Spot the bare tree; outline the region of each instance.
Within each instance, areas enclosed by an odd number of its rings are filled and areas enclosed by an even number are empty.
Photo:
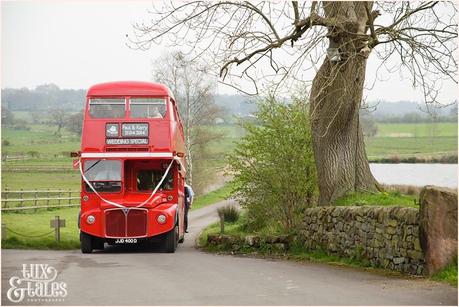
[[[72,114],[73,115],[68,116],[67,120],[65,125],[68,130],[80,136],[81,136],[84,114],[84,110],[81,110],[80,112]]]
[[[304,91],[309,93],[311,123],[320,194],[319,204],[325,205],[348,192],[360,190],[373,191],[381,189],[370,171],[365,150],[362,130],[359,120],[359,111],[363,98],[367,60],[371,53],[378,57],[381,64],[375,76],[381,71],[398,72],[411,80],[414,86],[422,90],[427,104],[438,100],[438,92],[446,79],[455,81],[458,66],[452,54],[457,48],[457,35],[456,8],[452,2],[296,2],[237,2],[229,1],[211,2],[196,1],[180,3],[174,2],[154,6],[151,23],[135,25],[135,37],[130,40],[138,49],[149,49],[154,42],[184,47],[188,53],[205,58],[219,69],[223,83],[239,88],[241,78],[253,82],[251,93],[258,94],[261,84],[269,85],[274,84],[276,91],[302,81]]]
[[[55,108],[50,110],[50,119],[49,123],[57,126],[57,130],[56,133],[60,133],[61,129],[66,125],[66,122],[68,117],[68,113],[65,109],[61,108]]]
[[[216,79],[209,77],[208,69],[201,61],[190,61],[182,52],[176,51],[171,53],[165,54],[155,61],[155,66],[153,71],[154,79],[169,86],[178,102],[179,110],[184,122],[186,150],[187,172],[187,180],[190,185],[193,184],[193,163],[194,157],[198,150],[203,148],[221,135],[200,128],[204,125],[210,125],[215,123],[215,119],[219,116],[220,110],[215,104],[213,98],[216,86]]]

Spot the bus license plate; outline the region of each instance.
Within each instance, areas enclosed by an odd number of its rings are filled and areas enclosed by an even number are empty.
[[[137,243],[137,239],[133,238],[120,238],[122,239],[117,239],[115,240],[115,244],[130,244]]]

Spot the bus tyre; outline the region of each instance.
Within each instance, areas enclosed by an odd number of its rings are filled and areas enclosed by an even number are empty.
[[[85,254],[88,253],[92,253],[93,247],[92,240],[92,236],[83,232],[81,232],[80,235],[80,240],[81,252]]]
[[[93,243],[93,249],[100,250],[104,250],[104,241],[101,239],[94,239],[92,243]]]
[[[168,253],[173,253],[176,251],[178,243],[178,225],[176,225],[172,230],[167,233],[166,234],[162,243],[163,245],[163,249],[162,247],[163,252]]]

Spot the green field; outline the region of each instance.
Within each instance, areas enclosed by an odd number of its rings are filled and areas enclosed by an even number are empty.
[[[2,128],[2,141],[7,140],[10,145],[2,145],[2,154],[16,155],[21,154],[30,155],[30,152],[37,152],[40,156],[41,159],[51,160],[57,156],[61,157],[63,152],[77,151],[80,146],[80,138],[77,136],[70,133],[63,129],[60,136],[55,135],[56,129],[57,128],[44,125],[29,125],[30,130],[16,130],[9,128]]]
[[[376,136],[365,139],[368,158],[376,158],[396,156],[432,156],[453,155],[457,154],[458,143],[457,138],[457,131],[458,127],[457,123],[442,123],[434,124],[430,123],[414,124],[392,124],[378,123],[378,132]],[[224,132],[225,136],[213,143],[213,151],[215,154],[219,165],[223,165],[225,161],[224,156],[234,148],[234,144],[245,134],[242,128],[232,125],[225,126],[217,126],[218,132]]]
[[[51,189],[80,190],[81,179],[78,172],[68,173],[25,172],[8,172],[2,171],[2,190],[8,189],[13,190],[25,189],[32,190],[36,189],[40,190]]]
[[[457,123],[390,123],[378,123],[377,126],[378,129],[376,137],[397,137],[401,136],[418,138],[421,137],[457,137],[457,131],[458,127]]]
[[[64,129],[59,137],[55,135],[56,128],[51,126],[29,124],[30,130],[15,130],[7,128],[2,129],[2,140],[7,140],[10,144],[2,147],[2,154],[13,156],[20,154],[27,155],[29,159],[23,160],[2,162],[2,190],[6,187],[10,189],[45,189],[59,186],[65,189],[79,189],[79,177],[77,172],[71,173],[48,173],[10,172],[9,169],[20,167],[25,169],[42,168],[46,167],[71,168],[72,158],[65,156],[68,152],[78,150],[79,146],[79,137],[68,132]],[[397,156],[403,157],[418,156],[430,156],[453,155],[457,154],[457,123],[424,123],[422,124],[378,124],[378,135],[366,139],[367,153],[370,159]],[[215,173],[226,165],[226,154],[233,149],[235,144],[245,133],[243,128],[235,125],[220,125],[208,127],[216,132],[221,133],[221,137],[212,142],[206,160],[206,173]],[[23,111],[19,117],[27,119],[27,114]],[[31,152],[37,153],[39,157],[31,158]],[[436,136],[432,137],[433,131]]]
[[[372,158],[396,156],[433,156],[457,154],[457,137],[446,137],[438,137],[434,138],[428,137],[420,137],[416,138],[412,137],[373,137],[365,139],[367,154],[370,159]]]

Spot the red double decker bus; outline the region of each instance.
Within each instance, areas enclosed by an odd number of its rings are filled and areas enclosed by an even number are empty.
[[[186,172],[184,154],[185,150],[183,128],[175,100],[169,89],[161,84],[141,82],[113,82],[94,85],[88,91],[82,133],[81,149],[78,153],[79,159],[79,168],[82,176],[81,195],[81,208],[79,218],[81,249],[82,253],[90,253],[95,249],[104,249],[104,243],[115,244],[145,243],[154,242],[159,243],[164,252],[175,252],[177,244],[184,241],[184,189]]]

